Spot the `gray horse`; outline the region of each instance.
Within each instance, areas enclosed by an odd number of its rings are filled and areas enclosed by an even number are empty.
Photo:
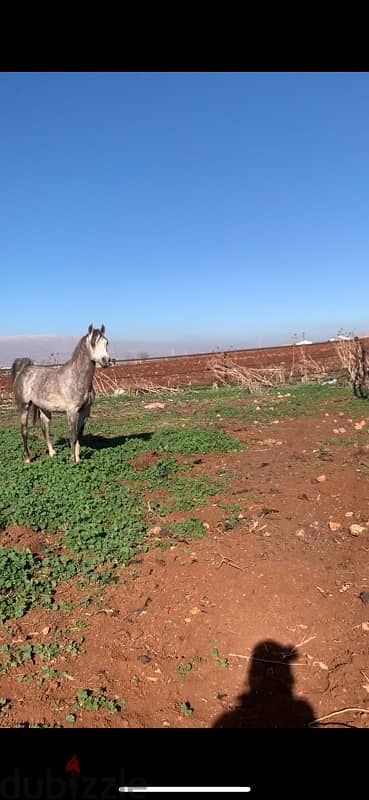
[[[31,414],[34,424],[39,417],[50,457],[54,456],[55,452],[50,439],[49,426],[52,412],[66,412],[70,430],[71,461],[75,463],[79,461],[80,453],[80,440],[95,397],[93,382],[96,364],[104,367],[108,366],[110,359],[107,349],[108,341],[104,334],[106,329],[103,324],[100,329],[94,329],[91,323],[86,334],[80,339],[69,361],[58,367],[36,365],[28,358],[18,358],[12,363],[11,374],[15,399],[20,415],[25,460],[28,464],[31,460],[28,445],[28,425]]]

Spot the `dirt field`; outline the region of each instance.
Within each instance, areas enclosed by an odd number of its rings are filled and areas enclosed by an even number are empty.
[[[335,343],[324,342],[306,346],[289,346],[231,351],[227,353],[206,353],[197,355],[162,358],[152,358],[142,361],[122,361],[104,371],[98,371],[97,376],[103,385],[117,385],[128,388],[147,382],[159,386],[172,387],[199,386],[210,386],[216,379],[212,367],[214,358],[248,368],[264,368],[279,367],[287,381],[290,374],[299,380],[304,376],[316,373],[337,374],[342,370]],[[4,371],[0,375],[0,394],[11,391],[8,373]],[[362,338],[363,347],[369,347],[369,339]]]
[[[369,501],[368,402],[355,399],[346,388],[310,386],[266,393],[254,399],[237,390],[162,397],[164,408],[146,409],[144,400],[99,402],[95,407],[79,466],[69,466],[66,446],[58,442],[66,461],[60,467],[42,455],[33,464],[19,467],[16,483],[23,511],[3,520],[2,551],[29,548],[35,558],[42,558],[45,552],[66,552],[70,544],[55,545],[56,534],[38,524],[19,524],[33,517],[18,485],[31,479],[25,470],[38,469],[32,491],[40,493],[43,473],[52,481],[54,466],[64,482],[69,481],[70,470],[107,470],[100,479],[108,481],[108,458],[119,458],[125,488],[134,486],[145,505],[145,547],[138,547],[128,566],[119,565],[104,585],[87,591],[72,577],[58,582],[53,595],[54,611],[35,602],[19,618],[5,617],[2,627],[0,726],[151,727],[304,727],[320,719],[320,727],[369,727]],[[162,445],[165,430],[189,436],[194,426],[212,436],[228,434],[242,449],[216,450],[210,445],[172,444]],[[21,461],[20,436],[12,410],[3,420],[2,473],[4,477],[4,442],[13,441],[12,460]],[[174,524],[195,519],[194,536]],[[186,467],[182,484],[168,473]],[[160,466],[162,478],[155,484],[148,482]],[[140,449],[127,452],[127,432],[130,448],[140,438]],[[33,450],[44,451],[39,438],[33,442]],[[128,462],[135,475],[122,470]],[[175,502],[167,506],[168,491]],[[212,480],[219,483],[208,493]]]

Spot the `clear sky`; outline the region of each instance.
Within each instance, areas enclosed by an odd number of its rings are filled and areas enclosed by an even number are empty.
[[[89,322],[106,324],[109,338],[151,340],[198,338],[219,342],[278,343],[290,342],[294,333],[316,340],[336,333],[339,328],[360,332],[369,330],[369,73],[106,73],[0,73],[0,184],[1,336],[17,334],[83,334]]]

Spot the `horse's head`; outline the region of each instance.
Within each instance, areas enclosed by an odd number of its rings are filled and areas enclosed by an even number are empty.
[[[92,361],[104,367],[108,366],[110,362],[110,357],[108,351],[108,341],[104,334],[105,334],[105,326],[102,324],[100,329],[94,329],[92,323],[88,329],[86,340],[87,348]]]

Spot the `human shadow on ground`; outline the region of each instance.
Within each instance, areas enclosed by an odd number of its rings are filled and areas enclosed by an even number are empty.
[[[238,697],[234,708],[221,714],[210,727],[217,728],[306,728],[316,719],[312,706],[305,700],[294,696],[293,689],[295,681],[290,664],[298,659],[298,654],[294,646],[284,646],[274,640],[265,640],[256,645],[250,657],[250,664],[246,681],[245,691]]]

